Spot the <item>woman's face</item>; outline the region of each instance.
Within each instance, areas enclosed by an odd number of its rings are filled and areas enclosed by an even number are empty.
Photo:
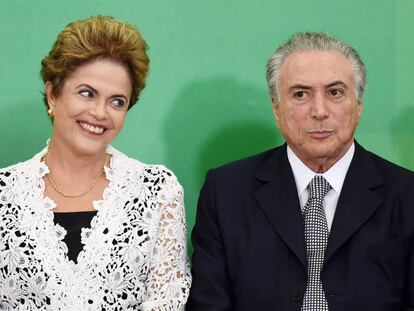
[[[66,78],[60,93],[57,97],[53,96],[51,82],[46,82],[46,89],[49,105],[53,112],[54,117],[52,139],[52,145],[79,155],[97,155],[105,151],[106,146],[116,137],[122,128],[129,104],[132,89],[130,77],[125,67],[110,60],[100,59],[79,67]]]

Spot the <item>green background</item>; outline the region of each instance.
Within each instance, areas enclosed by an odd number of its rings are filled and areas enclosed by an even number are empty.
[[[139,102],[129,113],[123,131],[113,144],[127,155],[148,163],[162,163],[174,171],[185,188],[188,231],[193,227],[198,193],[207,169],[268,149],[283,142],[275,126],[265,80],[265,63],[277,46],[296,31],[323,31],[335,35],[354,46],[360,53],[368,68],[368,86],[364,100],[364,112],[356,137],[367,148],[398,164],[413,169],[414,111],[412,88],[414,83],[414,29],[413,24],[414,0],[305,0],[289,1],[267,0],[218,0],[50,1],[0,1],[0,151],[0,167],[6,166],[29,158],[43,147],[50,134],[50,123],[46,115],[41,96],[43,88],[39,74],[40,61],[48,52],[58,33],[70,21],[99,14],[108,15],[135,24],[141,31],[150,46],[151,71],[148,82]]]

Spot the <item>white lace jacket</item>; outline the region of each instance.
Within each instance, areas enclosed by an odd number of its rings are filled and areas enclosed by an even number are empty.
[[[40,160],[46,149],[27,161],[0,170],[0,310],[69,310],[73,311],[94,310],[182,310],[188,295],[191,281],[186,250],[186,235],[182,188],[173,174],[163,166],[143,164],[127,157],[110,146],[107,151],[113,156],[109,167],[105,171],[109,184],[103,194],[103,200],[94,202],[94,208],[98,211],[91,223],[91,228],[82,228],[81,237],[83,247],[76,264],[67,258],[67,246],[62,240],[66,233],[65,229],[53,221],[55,203],[44,195],[45,186],[42,178],[48,171],[48,167]]]

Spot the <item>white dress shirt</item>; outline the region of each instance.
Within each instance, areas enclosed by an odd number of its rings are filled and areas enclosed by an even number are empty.
[[[343,157],[332,166],[329,170],[322,174],[316,173],[306,166],[296,155],[288,145],[287,150],[287,156],[292,169],[302,210],[307,202],[309,194],[308,195],[307,186],[315,175],[322,175],[329,183],[333,188],[328,192],[323,201],[323,205],[325,213],[329,232],[331,228],[338,201],[345,177],[353,157],[355,149],[354,142]]]

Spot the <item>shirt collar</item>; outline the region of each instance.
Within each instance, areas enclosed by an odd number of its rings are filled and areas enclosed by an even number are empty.
[[[345,177],[353,157],[355,149],[355,144],[353,143],[343,157],[336,162],[329,170],[322,174],[318,174],[313,171],[304,164],[296,155],[288,145],[287,148],[287,153],[288,159],[292,169],[299,196],[305,191],[309,183],[315,175],[322,175],[329,183],[332,187],[335,192],[340,193],[342,188]]]

